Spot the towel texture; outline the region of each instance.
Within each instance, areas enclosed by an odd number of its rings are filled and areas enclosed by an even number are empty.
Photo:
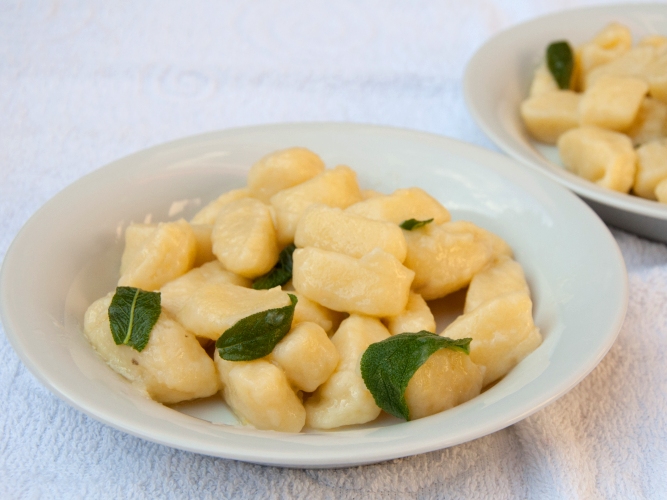
[[[8,0],[0,8],[0,259],[27,218],[62,188],[93,169],[134,151],[182,136],[236,126],[289,121],[349,121],[390,125],[434,132],[496,149],[473,122],[463,102],[462,75],[468,58],[489,36],[518,22],[556,10],[601,2],[577,0],[540,0],[532,2],[493,0],[396,2],[383,0],[273,0],[210,2],[205,0],[124,2],[57,0],[30,2]],[[53,396],[23,366],[0,329],[0,498],[379,498],[666,498],[667,482],[667,247],[614,229],[630,274],[630,303],[627,318],[617,342],[595,370],[571,392],[538,413],[502,431],[456,447],[376,465],[337,470],[284,470],[201,456],[146,442],[94,421]]]

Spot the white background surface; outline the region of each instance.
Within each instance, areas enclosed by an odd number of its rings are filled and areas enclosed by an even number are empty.
[[[486,0],[397,3],[382,1],[299,2],[270,0],[251,2],[129,2],[7,1],[0,2],[0,258],[24,222],[49,198],[80,176],[128,153],[178,137],[227,127],[290,121],[350,121],[407,127],[446,135],[495,149],[473,122],[463,104],[461,80],[466,61],[481,43],[499,30],[543,13],[596,2],[568,1],[507,2]],[[665,497],[667,482],[667,247],[615,230],[630,273],[630,307],[620,338],[599,367],[571,392],[541,412],[505,430],[454,448],[375,465],[341,470],[287,470],[244,464],[174,450],[119,433],[81,414],[53,396],[28,373],[4,337],[0,337],[0,498],[154,498],[161,497],[362,498],[517,497],[528,498]]]

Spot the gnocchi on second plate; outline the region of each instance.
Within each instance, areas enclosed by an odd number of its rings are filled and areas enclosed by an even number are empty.
[[[557,146],[562,162],[566,169],[605,188],[624,193],[632,193],[643,198],[667,203],[667,170],[654,166],[667,164],[667,149],[664,142],[667,135],[667,36],[651,35],[642,39],[634,46],[630,28],[618,23],[611,23],[591,40],[575,48],[571,55],[572,70],[566,88],[560,87],[548,64],[548,59],[536,69],[528,96],[520,105],[520,114],[529,134],[538,141]]]

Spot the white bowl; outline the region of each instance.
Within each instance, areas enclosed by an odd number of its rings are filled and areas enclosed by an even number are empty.
[[[464,78],[464,93],[469,110],[480,127],[501,149],[526,165],[550,177],[578,194],[608,223],[631,232],[667,243],[667,205],[606,189],[566,171],[563,167],[555,147],[540,144],[530,138],[524,127],[519,114],[519,103],[527,97],[534,70],[543,58],[547,45],[553,41],[566,39],[575,46],[589,40],[606,25],[615,20],[629,26],[635,40],[649,34],[667,34],[667,7],[663,4],[636,4],[632,5],[612,5],[564,11],[538,18],[513,27],[494,36],[477,51],[468,64]]]
[[[461,443],[504,428],[540,409],[568,391],[596,366],[613,342],[621,326],[627,305],[627,276],[619,249],[606,227],[588,207],[565,189],[503,156],[442,137],[396,129],[350,124],[296,124],[265,126],[217,132],[176,141],[129,156],[87,175],[58,194],[30,219],[8,250],[0,277],[0,311],[8,339],[31,372],[56,395],[96,419],[128,433],[169,446],[211,455],[265,464],[300,467],[333,467],[369,463],[425,452]],[[455,219],[468,219],[498,234],[509,242],[524,268],[533,293],[535,319],[544,336],[544,343],[500,382],[473,400],[446,412],[408,423],[388,418],[367,425],[330,432],[294,434],[260,431],[238,425],[218,397],[170,408],[142,397],[96,355],[82,334],[82,315],[89,304],[115,287],[122,245],[123,228],[132,221],[165,220],[192,216],[199,206],[221,192],[244,185],[248,167],[267,152],[295,145],[305,146],[319,153],[329,166],[346,163],[358,172],[361,185],[387,192],[405,186],[422,186],[449,208]]]

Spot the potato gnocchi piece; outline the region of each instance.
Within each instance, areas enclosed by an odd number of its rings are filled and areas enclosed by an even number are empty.
[[[658,199],[656,188],[660,182],[667,178],[667,138],[646,143],[637,149],[637,171],[633,190],[637,195],[647,199],[656,200]]]
[[[589,86],[581,99],[579,110],[579,116],[582,126],[590,125],[617,131],[623,131],[629,128],[635,120],[642,102],[648,91],[648,85],[642,80],[638,78],[604,75],[597,79],[593,85]]]
[[[310,247],[294,251],[293,284],[296,290],[310,299],[332,310],[382,317],[399,314],[407,303],[414,272],[404,266],[392,255],[377,248],[359,259],[338,253]]]
[[[213,225],[221,208],[227,204],[250,196],[249,190],[245,188],[240,188],[224,193],[201,209],[191,220],[191,224],[202,224]]]
[[[168,312],[163,310],[151,333],[148,343],[141,353],[126,345],[116,345],[111,332],[108,313],[108,309],[114,294],[110,294],[94,302],[87,310],[84,317],[84,333],[97,352],[112,369],[131,381],[133,385],[153,399],[159,402],[169,404],[192,399],[211,396],[219,390],[218,378],[214,364],[192,334],[171,318]]]
[[[318,203],[332,207],[345,208],[361,200],[361,193],[357,181],[356,173],[347,166],[338,166],[333,169],[325,171],[309,180],[290,188],[280,191],[271,197],[270,202],[275,209],[276,217],[276,227],[279,245],[285,246],[293,241],[297,225],[304,211],[313,204]]]
[[[600,78],[607,77],[630,77],[644,80],[649,67],[656,57],[656,48],[649,46],[642,46],[633,48],[622,55],[605,64],[600,65],[586,74],[583,90],[587,90],[593,86]]]
[[[386,221],[374,220],[358,215],[345,212],[338,208],[333,208],[322,205],[313,205],[305,211],[297,226],[294,243],[298,248],[313,247],[344,254],[354,257],[360,258],[369,253],[375,248],[379,248],[392,255],[401,263],[405,260],[407,249],[405,239],[402,231],[398,225]]]
[[[663,48],[661,52],[647,65],[645,72],[645,77],[649,87],[649,92],[651,96],[667,104],[667,48]]]
[[[207,284],[229,284],[247,288],[251,286],[251,281],[224,269],[218,261],[212,261],[192,270],[176,279],[166,284],[160,289],[162,307],[175,316],[179,313],[185,304],[199,288]]]
[[[667,49],[667,37],[660,35],[648,35],[640,40],[638,43],[638,46],[649,46],[653,47],[659,51]]]
[[[223,394],[224,400],[243,423],[248,423],[261,430],[270,430],[295,433],[300,432],[305,423],[306,415],[302,402],[291,387],[283,370],[263,358],[245,362],[235,362],[222,359],[216,350],[214,357],[223,387]]]
[[[529,295],[530,293],[523,270],[519,264],[508,256],[500,256],[494,264],[474,275],[470,283],[466,296],[464,308],[464,314],[472,311],[481,305],[502,295],[515,292],[521,292]]]
[[[404,232],[408,246],[408,254],[404,265],[416,272],[412,286],[414,291],[422,295],[425,300],[431,300],[439,298],[467,286],[473,276],[499,255],[512,255],[511,249],[501,238],[464,220],[440,225],[429,224],[418,230]]]
[[[539,330],[534,324],[532,316],[532,302],[527,293],[521,291],[502,295],[477,307],[470,312],[461,315],[439,335],[454,339],[469,338],[473,339],[470,345],[470,358],[475,364],[485,367],[483,386],[490,384],[505,375],[520,361],[541,344],[541,336]]]
[[[269,290],[257,290],[224,283],[206,284],[198,288],[182,306],[176,314],[176,319],[187,329],[199,337],[216,340],[229,328],[242,319],[252,314],[271,309],[284,307],[291,303],[288,295],[277,287]]]
[[[448,349],[441,349],[432,354],[428,359],[414,374],[408,384],[404,394],[408,407],[411,420],[425,417],[446,410],[463,403],[479,395],[482,387],[484,369],[472,362],[469,355]]]
[[[572,172],[601,186],[621,192],[627,193],[633,184],[636,168],[636,155],[630,139],[621,133],[590,126],[570,130],[562,135],[558,142],[559,153],[565,167]]]
[[[251,195],[265,203],[269,203],[270,198],[278,192],[302,183],[325,171],[325,165],[319,156],[306,148],[295,147],[270,153],[262,158],[250,168],[248,175],[248,189]]]
[[[535,70],[529,93],[529,97],[532,98],[556,91],[560,91],[558,84],[544,62]]]
[[[148,227],[136,225],[129,226],[126,232],[126,249],[121,263],[122,273],[117,285],[137,287],[147,291],[157,290],[166,283],[184,274],[194,266],[197,250],[197,244],[195,235],[189,224],[182,219],[176,222],[160,223],[149,233]]]
[[[425,300],[418,294],[411,291],[409,297],[405,310],[395,316],[386,317],[382,320],[391,335],[396,335],[401,333],[427,331],[432,333],[436,333],[436,324],[434,316]]]
[[[594,37],[593,42],[600,47],[607,49],[621,49],[630,50],[632,43],[632,35],[628,27],[618,22],[612,22],[606,26]]]
[[[304,322],[296,325],[290,331],[274,348],[271,357],[274,363],[283,369],[288,380],[294,388],[307,392],[313,392],[332,375],[339,361],[339,354],[326,332],[317,324],[309,322]]]
[[[212,231],[213,252],[226,269],[245,277],[252,279],[262,275],[271,270],[278,260],[280,250],[277,242],[275,230],[269,207],[260,201],[250,198],[245,198],[227,204],[221,208]]]
[[[611,23],[595,36],[592,41],[582,45],[577,51],[581,67],[581,73],[584,80],[593,69],[615,60],[630,50],[632,43],[632,36],[630,30],[625,26],[619,23]]]
[[[381,411],[361,377],[360,364],[361,357],[370,344],[384,340],[390,336],[388,332],[378,319],[353,314],[341,323],[340,327],[331,339],[340,356],[339,364],[331,377],[314,392],[305,402],[306,422],[309,427],[316,429],[327,429],[369,422],[378,417]]]
[[[434,219],[434,223],[439,224],[450,221],[451,217],[447,209],[422,189],[414,187],[405,189],[399,189],[388,195],[381,195],[366,199],[348,207],[345,212],[366,217],[370,219],[392,222],[398,224],[410,219],[423,220]]]
[[[658,201],[662,203],[667,203],[667,177],[657,184],[654,192]]]
[[[212,242],[211,238],[213,226],[208,224],[190,224],[195,236],[196,242],[196,255],[193,267],[199,267],[206,263],[217,260],[213,252],[212,247]]]
[[[539,94],[522,102],[520,108],[520,113],[526,127],[531,136],[544,143],[555,144],[558,138],[565,132],[579,125],[579,107],[581,100],[581,95],[568,90],[557,90],[552,92]]]
[[[289,286],[283,286],[283,290],[287,291],[297,297],[298,301],[295,308],[292,325],[295,326],[300,323],[309,322],[317,324],[330,336],[334,333],[344,318],[344,313],[329,309],[299,293],[293,290],[290,282]]]
[[[120,267],[120,274],[122,275],[126,272],[130,265],[139,254],[141,249],[147,241],[150,236],[152,236],[157,228],[157,224],[132,223],[126,227],[124,234],[124,247]]]
[[[637,146],[665,136],[667,125],[667,104],[650,97],[644,98],[633,123],[625,133],[631,138],[633,145]]]
[[[375,190],[371,189],[363,189],[362,188],[361,193],[362,200],[366,200],[372,198],[380,196],[384,196],[384,194]]]
[[[129,264],[136,256],[141,248],[154,233],[159,224],[153,224],[133,223],[128,226],[125,231],[125,245],[122,257],[120,270],[121,276],[125,272]],[[203,224],[189,224],[195,236],[196,244],[196,255],[193,267],[198,267],[205,263],[217,259],[212,252],[211,236],[212,226]]]

